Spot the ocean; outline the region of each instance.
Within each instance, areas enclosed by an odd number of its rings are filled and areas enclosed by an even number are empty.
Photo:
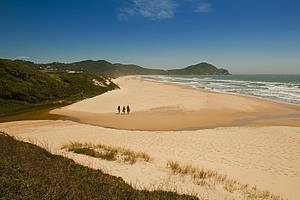
[[[141,77],[146,80],[162,82],[167,83],[174,83],[183,85],[187,85],[194,88],[202,88],[214,91],[221,92],[238,94],[257,97],[271,100],[279,102],[282,102],[294,104],[300,104],[300,75],[217,75],[205,76],[207,75],[199,76],[164,76],[160,75],[150,76],[146,75]]]

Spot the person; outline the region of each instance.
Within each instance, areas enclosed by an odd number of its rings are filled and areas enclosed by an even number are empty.
[[[122,112],[124,115],[126,110],[125,106],[123,106]]]
[[[130,108],[128,104],[127,107],[127,114],[130,114]]]
[[[117,108],[118,112],[119,115],[121,111],[121,109],[120,104]]]

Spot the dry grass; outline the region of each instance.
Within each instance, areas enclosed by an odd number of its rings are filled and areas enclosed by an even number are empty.
[[[198,168],[191,165],[184,165],[180,164],[176,161],[167,161],[167,167],[171,170],[173,174],[183,175],[187,175],[192,177],[195,184],[202,186],[214,187],[217,185],[222,185],[224,189],[228,192],[232,193],[236,192],[242,194],[246,199],[277,200],[283,200],[283,198],[277,195],[271,194],[269,191],[256,189],[256,186],[250,186],[246,184],[243,184],[236,180],[230,178],[225,175],[219,173],[215,171],[202,168]]]
[[[38,200],[42,199],[46,200],[55,199],[78,200],[87,200],[91,199],[96,200],[147,200],[151,199],[182,200],[195,200],[199,198],[186,195],[180,195],[173,192],[169,192],[161,191],[159,188],[155,191],[137,190],[127,184],[120,178],[103,173],[103,171],[93,169],[76,164],[73,160],[60,156],[52,154],[40,147],[26,142],[19,141],[0,131],[0,199],[7,200],[13,199],[16,200]]]
[[[87,143],[71,142],[72,143],[63,146],[62,149],[67,149],[65,150],[80,154],[84,154],[90,156],[99,158],[111,161],[117,161],[122,162],[128,164],[133,164],[137,162],[138,161],[142,161],[149,162],[150,160],[150,156],[143,152],[135,152],[125,148],[121,147],[114,147],[106,145],[101,144],[95,145]]]

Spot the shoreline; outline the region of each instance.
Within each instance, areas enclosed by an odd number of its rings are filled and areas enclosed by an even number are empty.
[[[280,114],[282,113],[274,114],[269,114],[257,116],[255,114],[250,116],[245,116],[242,118],[235,118],[230,121],[214,124],[203,125],[196,127],[180,127],[175,129],[169,128],[158,129],[150,128],[136,127],[132,128],[128,127],[117,127],[113,124],[99,123],[100,119],[107,118],[107,113],[101,113],[79,112],[70,110],[65,108],[72,104],[59,106],[54,109],[39,109],[26,112],[22,112],[0,117],[0,122],[4,122],[24,120],[70,120],[75,122],[108,128],[116,129],[153,131],[154,130],[166,131],[173,130],[181,131],[186,130],[194,130],[207,129],[221,127],[257,126],[258,127],[273,125],[284,126],[291,126],[300,127],[300,112],[297,114]],[[145,80],[139,75],[135,76],[125,76],[115,79],[116,82],[121,79],[127,79],[142,80],[142,82],[150,82],[156,84],[180,88],[210,94],[235,96],[239,98],[251,99],[258,102],[272,104],[276,106],[285,106],[289,108],[295,109],[300,111],[300,105],[284,102],[277,101],[260,97],[220,91],[214,91],[207,88],[195,88],[188,85],[177,83],[167,82],[163,82],[152,80]],[[141,116],[148,116],[153,110],[136,111],[133,113]],[[178,112],[183,112],[187,115],[197,112],[202,113],[197,110],[185,110],[179,109]],[[161,107],[162,110],[166,111],[169,109],[175,111],[175,108]],[[92,114],[98,120],[94,120],[88,116]],[[100,97],[106,93],[89,98],[90,99],[97,97]],[[116,113],[110,113],[110,118]],[[158,109],[154,109],[156,114]]]
[[[223,94],[227,94],[241,96],[245,97],[254,98],[259,100],[263,100],[271,102],[280,104],[284,104],[294,106],[299,106],[300,108],[300,104],[293,103],[284,101],[276,100],[268,98],[261,97],[252,95],[237,93],[239,92],[233,93],[235,92],[229,92],[218,90],[214,90],[209,88],[201,87],[194,87],[190,85],[181,83],[171,82],[166,81],[166,82],[155,80],[148,80],[143,79],[143,77],[143,75],[135,75],[137,76],[130,76],[132,77],[139,77],[141,78],[145,81],[149,81],[149,82],[165,84],[176,85],[182,87],[187,87],[187,88],[199,90],[209,92]]]
[[[241,96],[242,97],[253,98],[257,100],[261,100],[270,102],[274,103],[283,104],[287,105],[300,107],[300,104],[292,103],[284,101],[276,100],[271,99],[257,96],[244,94],[239,93],[229,92],[219,90],[215,90],[207,88],[201,87],[194,87],[187,84],[184,84],[172,82],[162,82],[154,80],[144,80],[142,77],[142,75],[138,75],[134,77],[141,77],[144,81],[147,81],[155,83],[159,83],[168,85],[176,85],[180,87],[198,90],[204,92],[208,92],[221,94],[225,94]],[[129,77],[133,77],[134,76],[127,76]]]
[[[163,83],[155,81],[144,80],[139,76],[128,76],[115,79],[115,82],[119,84],[121,88],[71,105],[50,111],[50,114],[54,114],[69,117],[75,118],[81,123],[116,129],[156,131],[185,130],[194,130],[221,127],[244,126],[263,126],[275,123],[275,125],[300,127],[300,106],[276,102],[264,99],[236,94],[226,93],[221,93],[205,89],[193,88],[187,85],[183,85],[174,83]],[[133,111],[130,115],[121,117],[114,112],[119,101],[125,105],[130,104]],[[106,106],[101,107],[102,104]]]

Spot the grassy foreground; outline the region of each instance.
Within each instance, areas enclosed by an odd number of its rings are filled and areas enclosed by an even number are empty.
[[[1,148],[0,155],[0,199],[59,199],[176,199],[196,199],[198,198],[185,195],[179,195],[172,192],[156,191],[152,192],[146,191],[139,191],[134,189],[120,178],[105,174],[99,170],[95,170],[76,164],[73,160],[62,157],[63,156],[54,155],[43,149],[32,144],[16,140],[9,136],[0,133],[0,144]]]

